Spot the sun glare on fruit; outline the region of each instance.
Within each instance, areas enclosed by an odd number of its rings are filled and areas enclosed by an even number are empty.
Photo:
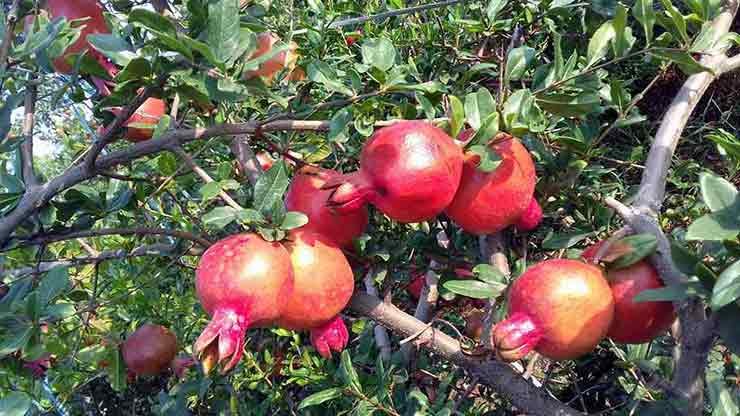
[[[301,265],[305,266],[314,263],[315,259],[314,252],[311,248],[302,246],[297,246],[294,250],[292,254],[292,259],[294,264]]]
[[[405,141],[405,146],[410,149],[414,149],[414,151],[409,152],[409,156],[406,161],[407,166],[412,169],[417,169],[424,168],[433,164],[435,161],[434,155],[427,149],[428,139],[422,134],[413,133],[406,136]]]

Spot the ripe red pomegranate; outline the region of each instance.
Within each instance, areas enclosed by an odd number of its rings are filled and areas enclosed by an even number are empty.
[[[592,350],[605,336],[612,322],[614,314],[614,300],[608,284],[599,268],[576,260],[556,259],[539,263],[531,267],[514,282],[509,292],[508,318],[495,326],[492,335],[492,342],[501,360],[514,361],[522,358],[532,349],[549,358],[559,360],[576,358]]]
[[[262,77],[267,83],[272,82],[276,74],[285,68],[292,70],[294,68],[298,58],[296,51],[298,46],[295,42],[291,42],[287,51],[280,52],[258,66],[257,70],[246,71],[244,75],[245,80],[257,77]],[[257,34],[257,49],[249,56],[248,60],[255,59],[266,54],[272,50],[275,44],[281,40],[276,34],[269,32],[265,32]]]
[[[630,266],[618,269],[608,268],[606,273],[615,301],[615,310],[614,319],[607,336],[619,343],[636,344],[648,342],[667,330],[675,319],[675,313],[672,303],[666,301],[644,302],[633,302],[634,297],[644,290],[662,288],[664,284],[654,267],[645,259]],[[599,248],[604,242],[602,241],[590,247],[581,254],[585,261],[593,262]]]
[[[515,225],[518,230],[523,231],[531,231],[537,228],[542,220],[543,214],[542,209],[537,200],[533,197],[530,202],[526,209],[519,219]]]
[[[166,111],[166,102],[157,98],[148,98],[126,122],[127,128],[125,138],[132,142],[144,141],[152,138],[155,128]]]
[[[248,327],[270,324],[278,318],[293,289],[293,270],[288,253],[280,243],[266,241],[256,234],[246,233],[231,236],[221,240],[208,248],[200,260],[196,274],[196,292],[201,304],[212,319],[195,343],[195,355],[202,360],[205,371],[208,372],[217,362],[224,364],[222,372],[227,372],[237,364],[243,354],[244,338]]]
[[[68,62],[70,56],[82,53],[86,51],[102,65],[112,79],[119,70],[102,54],[89,46],[88,35],[101,33],[109,35],[110,31],[103,15],[104,7],[96,0],[48,0],[46,8],[52,18],[65,17],[68,21],[87,18],[84,22],[76,23],[74,27],[82,27],[80,36],[73,44],[69,46],[63,54],[52,62],[55,71],[62,73],[71,73],[74,67]],[[109,82],[93,76],[92,80],[102,95],[110,95]]]
[[[155,375],[160,373],[168,368],[171,362],[175,357],[177,350],[177,340],[175,334],[165,327],[160,325],[148,324],[144,324],[128,337],[121,345],[121,349],[124,361],[128,370],[137,375]]]
[[[504,133],[499,133],[489,146],[501,157],[501,163],[494,171],[486,173],[478,170],[479,156],[469,153],[466,157],[459,189],[453,200],[445,211],[450,218],[467,232],[479,235],[495,233],[517,222],[526,210],[532,199],[536,180],[534,164],[528,151],[516,138]],[[461,141],[465,141],[474,133],[469,130],[461,133]]]
[[[311,330],[311,343],[324,358],[331,358],[331,350],[339,352],[345,347],[348,340],[348,333],[338,313],[347,305],[354,288],[354,278],[352,270],[344,255],[334,242],[319,234],[311,231],[298,230],[292,232],[285,246],[289,252],[294,274],[294,288],[292,294],[283,300],[285,304],[281,315],[277,322],[277,326],[297,330]]]
[[[336,212],[326,207],[326,202],[333,191],[320,189],[330,178],[340,176],[336,171],[307,167],[302,169],[299,174],[294,177],[288,190],[285,201],[286,209],[290,211],[297,211],[302,212],[308,216],[310,222],[301,228],[303,230],[312,231],[323,235],[332,240],[341,247],[351,246],[353,240],[363,233],[368,224],[368,213],[365,207],[345,213]]]
[[[425,221],[435,217],[451,202],[459,186],[463,162],[462,151],[444,131],[424,121],[402,121],[379,130],[365,143],[360,156],[360,169],[355,172],[331,179],[323,188],[328,189],[335,188],[328,205],[339,212],[347,212],[359,209],[366,203],[371,203],[391,219],[406,223]]]

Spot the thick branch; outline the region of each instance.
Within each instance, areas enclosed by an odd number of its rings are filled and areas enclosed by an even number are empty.
[[[14,0],[6,19],[5,30],[4,36],[0,45],[0,75],[5,73],[8,63],[8,57],[14,36],[15,28],[18,19],[20,0]]]
[[[700,60],[703,65],[714,70],[716,73],[704,72],[690,76],[677,94],[663,117],[649,153],[639,192],[634,205],[649,208],[656,213],[660,211],[665,195],[666,178],[675,149],[691,114],[707,89],[717,76],[727,58],[722,52],[712,55],[706,55]],[[728,32],[737,11],[738,4],[736,0],[728,0],[721,13],[715,18],[711,24],[715,37],[719,38]]]
[[[144,227],[139,227],[135,228],[114,228],[87,230],[83,231],[54,235],[55,234],[46,234],[32,237],[26,240],[22,240],[18,245],[12,248],[24,247],[32,245],[37,245],[88,237],[93,237],[113,235],[164,235],[176,238],[193,241],[206,248],[212,244],[209,240],[189,232],[183,231],[160,228]]]
[[[415,310],[414,317],[420,321],[426,323],[430,322],[433,317],[435,308],[438,300],[439,294],[438,287],[439,277],[435,271],[440,265],[434,260],[430,260],[429,269],[425,274],[425,281],[420,293],[418,302]],[[407,363],[411,362],[415,356],[414,351],[416,342],[410,342],[403,345],[401,349],[402,356]]]
[[[25,98],[24,109],[24,117],[22,130],[23,138],[23,142],[21,146],[22,162],[22,175],[24,183],[27,189],[32,188],[38,185],[38,179],[35,173],[33,154],[33,147],[35,116],[37,93],[37,87],[35,77],[28,82]]]
[[[385,362],[390,362],[391,358],[391,346],[387,330],[381,325],[375,325],[373,329],[376,346],[378,347],[381,359]],[[379,294],[374,282],[374,273],[371,267],[366,274],[363,280],[368,295],[378,298]]]
[[[356,313],[370,318],[402,336],[409,336],[420,333],[418,338],[423,346],[434,353],[463,367],[470,372],[473,377],[479,377],[480,382],[487,384],[510,400],[513,405],[530,415],[539,416],[573,416],[582,414],[571,408],[548,396],[546,392],[535,387],[516,373],[505,363],[493,360],[489,361],[481,361],[463,353],[458,341],[440,331],[433,328],[400,310],[394,306],[366,293],[356,292],[350,302],[350,309]]]

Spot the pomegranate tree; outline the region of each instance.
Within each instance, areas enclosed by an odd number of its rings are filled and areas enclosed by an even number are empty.
[[[285,199],[286,209],[290,211],[298,211],[307,215],[309,222],[302,229],[316,232],[325,236],[341,247],[351,246],[353,240],[363,233],[368,223],[368,214],[365,206],[353,211],[342,213],[330,209],[325,205],[332,192],[328,190],[321,190],[322,186],[331,178],[339,175],[336,171],[323,169],[305,168],[293,178]]]
[[[531,267],[512,284],[509,293],[508,318],[496,325],[492,332],[491,342],[500,358],[507,361],[514,361],[522,358],[532,349],[549,358],[559,360],[576,358],[592,350],[605,336],[612,322],[614,314],[614,298],[600,268],[575,260],[555,259],[539,263]]]
[[[195,353],[203,363],[204,369],[207,373],[217,362],[223,364],[222,372],[227,372],[237,364],[243,354],[244,339],[248,327],[270,324],[278,318],[293,289],[294,276],[290,256],[283,246],[275,242],[267,242],[256,234],[246,233],[231,236],[221,240],[208,248],[200,260],[196,273],[196,292],[202,306],[212,318],[195,343]]]
[[[160,325],[150,324],[144,324],[128,337],[121,345],[121,349],[126,368],[135,375],[147,375],[149,376],[159,374],[168,368],[175,357],[177,350],[177,340],[175,334],[165,327]]]
[[[310,231],[298,230],[293,232],[285,245],[289,253],[294,275],[294,287],[292,293],[283,300],[285,304],[277,325],[291,330],[311,330],[311,342],[320,354],[327,358],[331,356],[331,350],[340,351],[345,347],[348,340],[347,329],[338,314],[347,305],[354,288],[354,279],[352,270],[344,255],[333,241],[320,234]]]
[[[368,203],[372,204],[391,219],[405,223],[425,221],[433,218],[444,210],[452,200],[459,186],[463,162],[462,151],[444,131],[424,121],[402,121],[379,130],[365,143],[360,156],[360,170],[333,178],[324,185],[324,189],[334,189],[328,203],[330,207],[341,213],[356,211]]]
[[[284,69],[292,70],[295,66],[298,56],[296,52],[298,46],[295,42],[291,42],[288,47],[288,50],[279,52],[260,64],[256,70],[245,71],[244,75],[245,79],[249,79],[257,77],[262,77],[266,82],[270,83],[279,72]],[[280,39],[276,34],[269,32],[266,32],[257,34],[257,49],[249,56],[248,60],[256,59],[269,53],[276,47]]]
[[[664,288],[663,283],[654,267],[644,259],[626,267],[618,268],[607,266],[606,275],[612,291],[615,302],[615,308],[614,319],[607,336],[619,343],[637,344],[648,342],[668,329],[675,319],[675,313],[672,303],[667,301],[634,302],[634,298],[644,290]],[[595,262],[597,253],[604,242],[602,241],[592,246],[583,252],[582,256],[586,261]]]
[[[466,154],[460,186],[453,200],[445,211],[452,220],[467,232],[478,235],[494,233],[514,224],[522,217],[531,201],[536,181],[535,168],[529,152],[516,138],[504,133],[499,133],[489,145],[501,159],[500,164],[492,172],[484,172],[479,169],[480,157],[476,154],[470,152]],[[461,142],[473,135],[469,129],[461,134]]]

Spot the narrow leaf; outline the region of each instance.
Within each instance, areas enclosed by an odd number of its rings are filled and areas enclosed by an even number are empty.
[[[719,278],[715,284],[712,294],[711,301],[711,306],[713,310],[717,310],[740,298],[740,261],[737,261],[726,269],[720,274]]]

